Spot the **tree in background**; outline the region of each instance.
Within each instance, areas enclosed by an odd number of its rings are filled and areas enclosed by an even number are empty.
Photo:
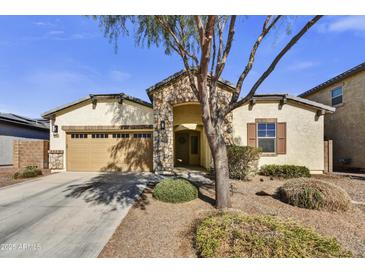
[[[253,66],[257,50],[265,37],[282,20],[284,16],[267,16],[264,21],[260,33],[250,51],[248,60],[235,84],[235,91],[229,102],[224,105],[218,104],[219,92],[217,84],[224,70],[234,41],[237,16],[221,16],[213,15],[211,16],[94,16],[98,20],[107,37],[117,45],[119,36],[129,34],[127,24],[132,23],[136,29],[135,38],[138,45],[147,44],[148,48],[152,45],[163,46],[166,54],[176,53],[181,57],[189,80],[190,86],[200,105],[202,119],[214,164],[215,173],[216,207],[221,209],[230,207],[230,182],[228,174],[228,165],[227,152],[223,129],[225,116],[233,110],[249,101],[263,82],[271,73],[282,58],[322,16],[313,16],[289,41],[285,46],[275,57],[272,62],[254,84],[245,96],[240,96],[243,85],[246,78]]]

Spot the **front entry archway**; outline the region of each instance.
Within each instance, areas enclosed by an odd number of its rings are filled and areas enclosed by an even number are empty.
[[[201,152],[201,144],[200,131],[190,130],[183,130],[175,132],[175,166],[200,166],[201,162],[200,156]]]

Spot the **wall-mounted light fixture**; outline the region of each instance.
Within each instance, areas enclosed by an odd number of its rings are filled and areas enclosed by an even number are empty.
[[[161,130],[165,130],[165,122],[163,119],[160,123],[160,128]]]
[[[53,125],[52,128],[52,132],[54,133],[58,133],[58,125]]]

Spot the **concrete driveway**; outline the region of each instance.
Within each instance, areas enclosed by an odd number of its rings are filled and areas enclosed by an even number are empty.
[[[34,180],[0,189],[0,257],[96,257],[102,249],[124,217],[135,200],[143,189],[146,183],[157,180],[156,176],[151,173],[113,173],[65,172],[42,177]]]

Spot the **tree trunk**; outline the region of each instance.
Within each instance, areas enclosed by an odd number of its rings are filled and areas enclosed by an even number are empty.
[[[208,95],[208,86],[207,77],[201,77],[201,75],[198,75],[198,89],[200,92],[200,104],[203,124],[210,149],[214,163],[215,175],[215,190],[216,206],[218,209],[222,209],[231,207],[230,198],[230,182],[228,172],[228,162],[226,145],[225,143],[223,134],[220,125],[222,123],[213,123],[219,125],[214,128],[212,120],[219,118],[217,117],[212,117],[212,112],[218,111],[214,108],[211,113],[211,110],[209,104],[210,99]]]
[[[216,143],[216,148],[212,150],[211,149],[214,162],[215,174],[215,191],[216,207],[219,209],[231,208],[230,191],[230,182],[228,168],[228,161],[226,145],[222,137],[221,138],[217,137],[222,141]]]

